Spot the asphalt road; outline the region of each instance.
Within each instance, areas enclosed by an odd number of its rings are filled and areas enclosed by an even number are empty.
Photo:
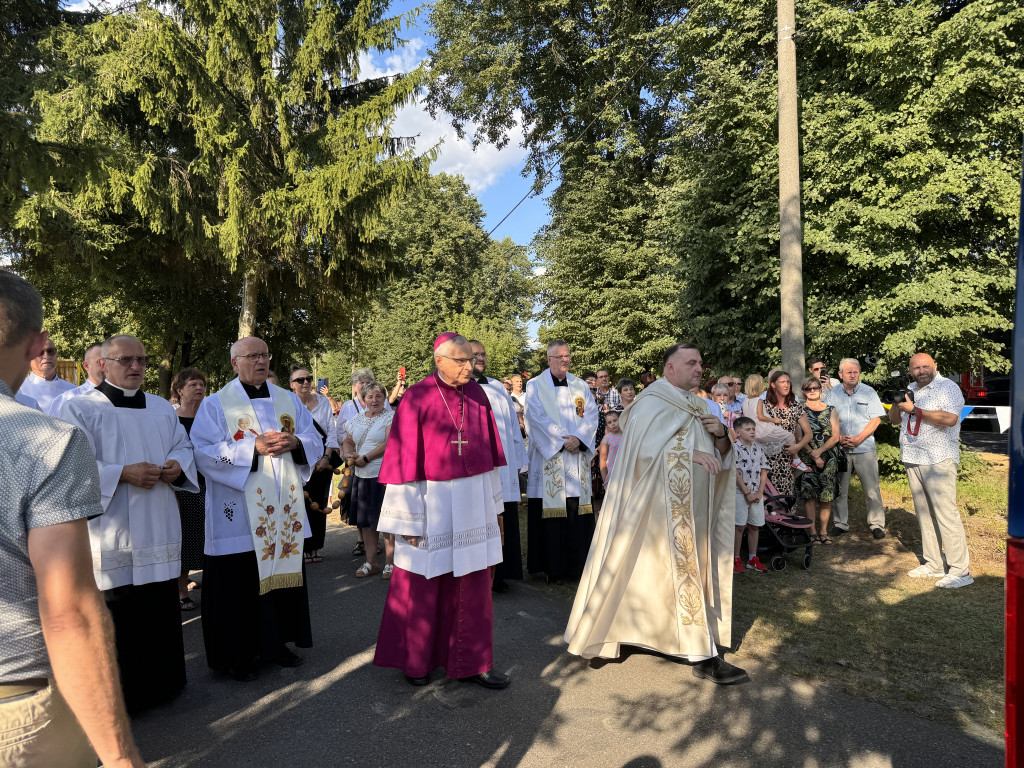
[[[308,567],[315,648],[301,651],[307,662],[294,670],[265,666],[258,681],[242,684],[206,668],[198,612],[183,615],[189,684],[178,701],[141,715],[133,724],[137,742],[152,766],[206,766],[256,768],[287,766],[445,766],[633,768],[797,768],[984,768],[1004,765],[999,740],[986,733],[973,737],[959,730],[853,698],[824,686],[788,677],[767,669],[750,666],[751,684],[722,688],[692,677],[690,667],[644,653],[596,669],[565,652],[561,637],[571,605],[539,584],[515,583],[511,592],[495,597],[495,667],[513,675],[511,687],[498,692],[436,676],[426,688],[411,688],[399,672],[372,667],[372,655],[387,583],[376,577],[359,581],[353,576],[359,562],[348,554],[356,541],[354,530],[330,523],[324,563]]]
[[[1003,434],[979,432],[971,432],[961,431],[960,438],[963,443],[970,448],[977,451],[1004,455],[1008,455],[1009,445],[1009,431]]]

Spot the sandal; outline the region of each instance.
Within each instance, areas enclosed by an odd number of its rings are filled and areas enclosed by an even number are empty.
[[[190,591],[196,590],[200,590],[202,585],[198,580],[191,579],[186,588]]]
[[[361,540],[352,551],[352,557],[360,557],[365,556],[365,548],[364,544]]]
[[[369,562],[364,562],[357,571],[355,575],[358,578],[364,578],[381,572],[380,568],[376,566],[371,566]]]
[[[313,562],[313,558],[311,554],[309,553],[304,553],[303,556],[303,562],[307,564]]]
[[[309,561],[309,562],[314,563],[318,563],[323,562],[324,558],[319,554],[319,551],[314,551]]]
[[[828,545],[833,545],[834,541],[827,534],[821,537],[820,543]]]
[[[392,576],[394,566],[391,564],[386,564],[381,574],[383,580],[390,580]]]
[[[192,611],[196,609],[196,606],[193,600],[189,596],[179,598],[180,609],[183,611]]]

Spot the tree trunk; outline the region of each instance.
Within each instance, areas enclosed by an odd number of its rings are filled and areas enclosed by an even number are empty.
[[[803,378],[805,354],[803,285],[802,276],[802,238],[800,184],[799,128],[798,122],[794,0],[778,0],[778,81],[779,113],[780,268],[781,331],[782,366],[797,382]]]
[[[194,339],[194,335],[189,331],[184,332],[184,340],[182,346],[181,365],[179,366],[183,369],[191,366],[191,356]]]
[[[176,330],[173,326],[169,326],[164,333],[162,348],[162,356],[159,364],[158,379],[160,396],[167,399],[170,394],[170,387],[173,371],[173,359],[178,347],[178,342]]]
[[[255,335],[255,326],[258,288],[256,275],[252,272],[246,272],[243,283],[242,302],[239,320],[238,333],[238,339]]]

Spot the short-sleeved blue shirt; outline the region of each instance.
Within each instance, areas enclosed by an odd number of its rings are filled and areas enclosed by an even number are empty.
[[[863,430],[872,419],[885,417],[886,412],[875,390],[863,383],[858,383],[852,394],[848,394],[843,386],[834,387],[826,392],[824,396],[825,402],[835,408],[839,418],[841,435],[855,437]],[[876,450],[874,435],[867,437],[858,447],[851,449],[844,449],[847,454],[865,453]]]
[[[29,530],[102,515],[97,464],[84,434],[76,427],[18,403],[8,385],[0,379],[0,575],[0,684],[52,676],[40,620],[36,577],[28,556]]]

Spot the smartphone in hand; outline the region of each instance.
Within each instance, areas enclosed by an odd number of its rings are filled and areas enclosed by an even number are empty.
[[[402,380],[406,378],[406,374],[407,368],[403,366],[399,368],[397,379]]]
[[[324,387],[329,387],[329,378],[318,378],[316,388],[317,393]]]

